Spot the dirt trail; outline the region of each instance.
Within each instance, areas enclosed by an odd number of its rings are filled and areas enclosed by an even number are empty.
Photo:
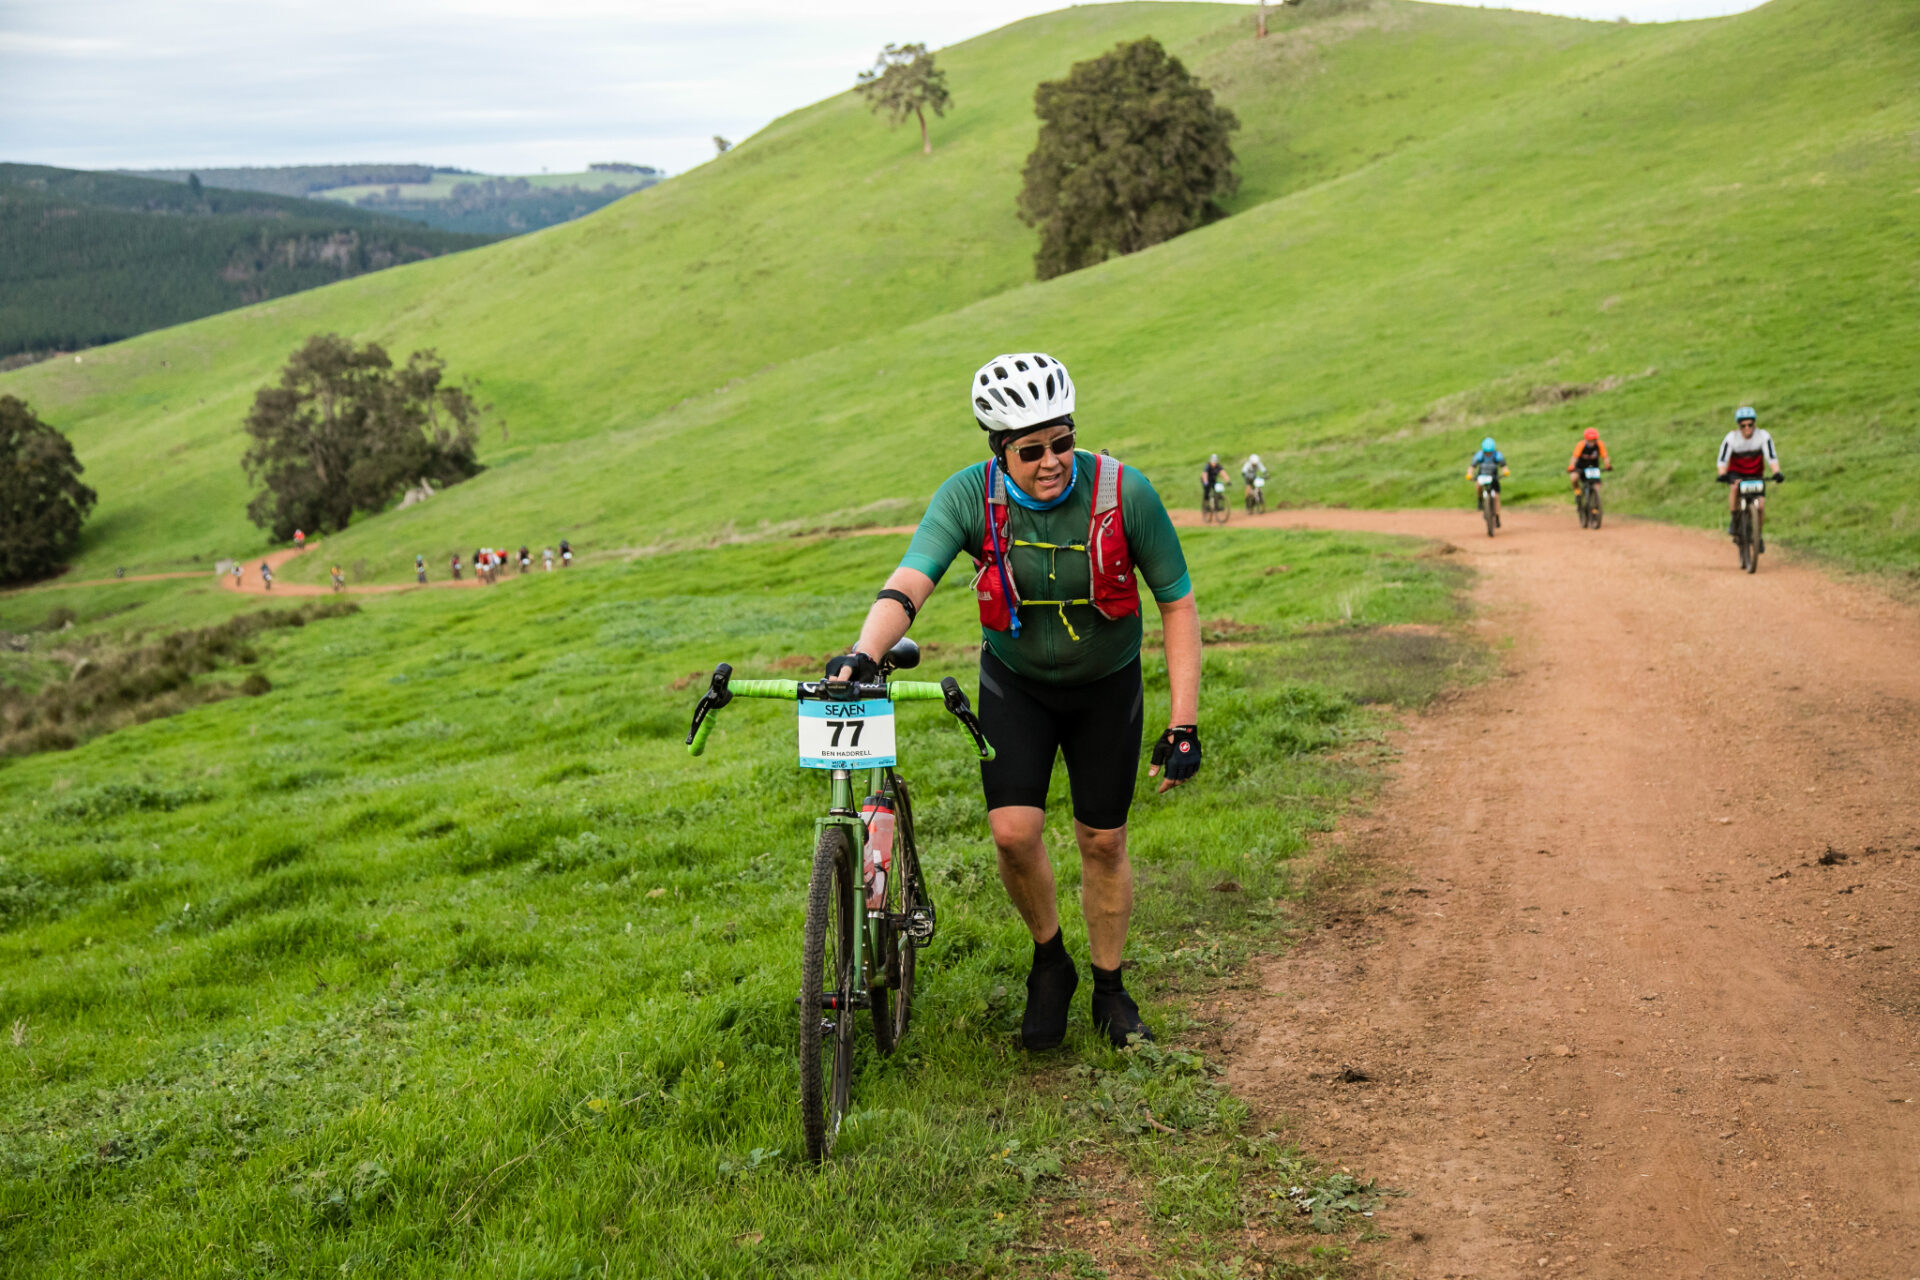
[[[1566,511],[1513,513],[1490,541],[1472,512],[1281,512],[1233,524],[1400,532],[1447,539],[1479,572],[1485,627],[1513,642],[1504,675],[1413,721],[1400,737],[1401,761],[1377,805],[1336,837],[1374,872],[1337,901],[1303,945],[1264,966],[1263,994],[1228,1011],[1231,1082],[1267,1121],[1409,1193],[1380,1217],[1392,1240],[1362,1249],[1383,1276],[1920,1277],[1920,795],[1920,614],[1774,553],[1748,578],[1726,537],[1626,521],[1584,534]],[[1349,1065],[1371,1080],[1340,1083]]]

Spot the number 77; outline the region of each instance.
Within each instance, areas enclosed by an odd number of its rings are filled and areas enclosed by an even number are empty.
[[[865,720],[840,721],[828,720],[825,724],[833,730],[830,747],[835,748],[841,747],[841,735],[844,730],[851,728],[852,732],[849,744],[850,748],[858,748]]]

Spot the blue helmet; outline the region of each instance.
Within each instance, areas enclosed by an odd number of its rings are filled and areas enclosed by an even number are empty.
[[[1480,445],[1481,452],[1489,453],[1496,451],[1497,446],[1493,437],[1490,436],[1483,439]]]
[[[1749,406],[1742,406],[1736,410],[1736,423],[1741,421],[1752,420],[1757,421],[1757,414],[1753,407]]]

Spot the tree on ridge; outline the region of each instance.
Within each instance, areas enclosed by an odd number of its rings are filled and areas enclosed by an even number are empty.
[[[1065,80],[1041,83],[1034,94],[1041,126],[1037,145],[1026,161],[1018,204],[1020,218],[1041,232],[1041,246],[1035,258],[1036,274],[1042,280],[1157,244],[1225,215],[1217,201],[1237,188],[1229,136],[1239,120],[1152,37],[1118,45],[1101,57],[1074,65]]]
[[[931,110],[940,117],[952,103],[944,72],[937,68],[934,57],[923,42],[899,46],[889,43],[877,57],[874,67],[859,73],[856,91],[866,98],[875,113],[886,109],[891,127],[896,127],[910,116],[918,120],[923,142],[923,156],[932,152],[925,112]]]

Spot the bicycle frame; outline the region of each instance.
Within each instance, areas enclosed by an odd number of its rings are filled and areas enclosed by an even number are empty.
[[[699,704],[686,742],[691,756],[702,755],[717,712],[737,696],[794,701],[813,699],[840,701],[883,699],[891,701],[941,701],[971,734],[981,760],[993,760],[995,752],[985,738],[957,681],[949,676],[938,683],[901,681],[861,684],[844,681],[731,680],[731,666],[720,664]],[[816,840],[829,827],[846,828],[850,848],[857,857],[867,836],[857,808],[860,796],[894,790],[899,785],[895,765],[859,769],[839,768],[829,770],[829,802],[827,812],[815,821]],[[863,927],[854,931],[853,970],[861,976],[862,995],[873,987],[873,961],[882,951],[877,925],[886,920],[886,912],[861,906]],[[854,791],[855,774],[866,775],[866,791]],[[931,908],[923,880],[916,886]]]

